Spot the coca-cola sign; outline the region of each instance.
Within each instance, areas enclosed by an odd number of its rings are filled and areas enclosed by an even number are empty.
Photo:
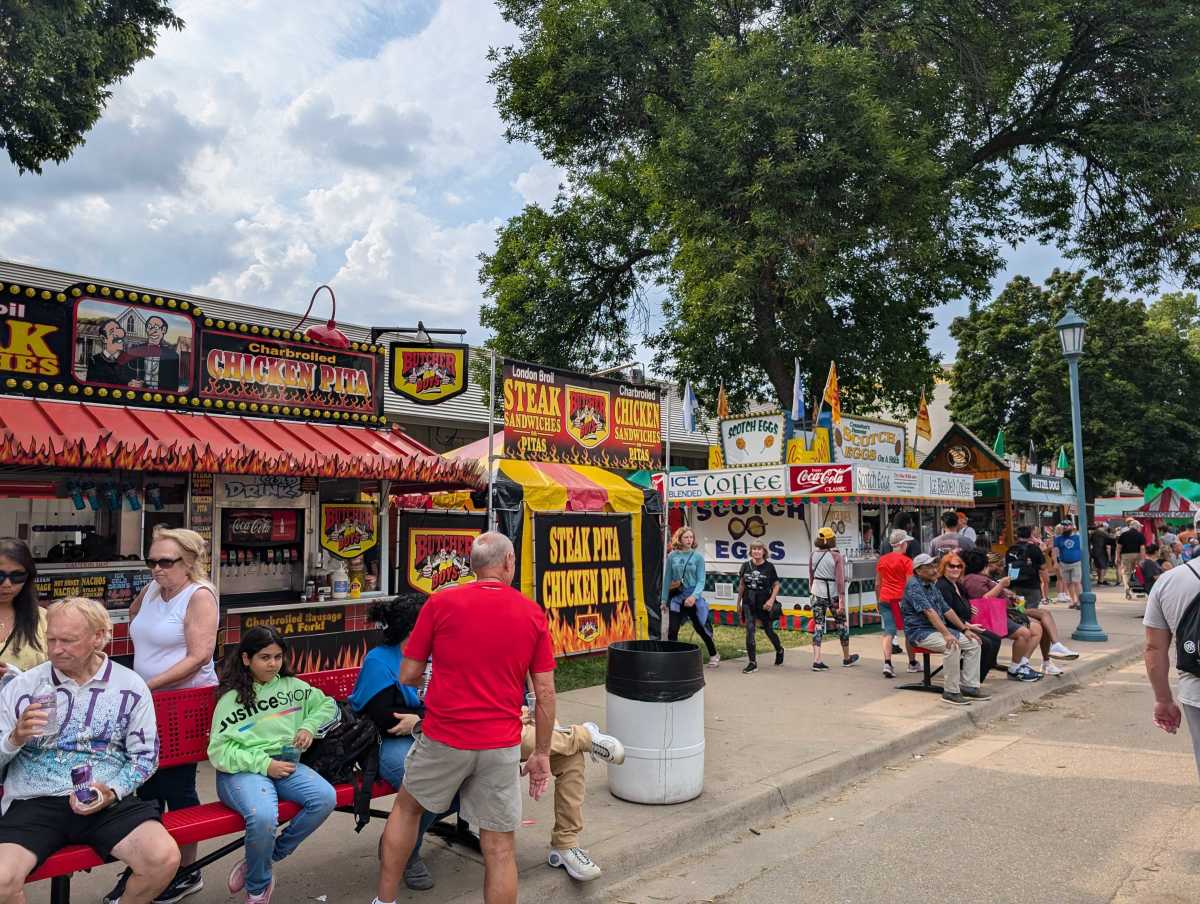
[[[792,496],[828,495],[847,495],[852,493],[852,466],[848,464],[835,464],[833,465],[794,465],[789,468],[789,488]]]
[[[251,545],[295,542],[297,538],[297,519],[295,510],[236,510],[226,512],[224,526],[224,543],[229,544]]]

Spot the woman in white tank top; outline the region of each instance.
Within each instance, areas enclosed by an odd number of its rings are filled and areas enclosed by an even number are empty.
[[[155,529],[147,560],[153,578],[130,607],[129,633],[134,649],[133,669],[153,691],[214,686],[218,683],[213,662],[219,618],[215,589],[208,579],[206,564],[206,544],[201,534],[185,529],[165,529],[161,527]],[[136,792],[141,799],[158,802],[162,810],[174,810],[200,804],[196,790],[196,763],[159,770]],[[181,845],[181,867],[176,879],[160,897],[174,899],[199,891],[204,886],[199,872],[186,869],[196,858],[196,845]],[[108,898],[119,898],[124,879]]]

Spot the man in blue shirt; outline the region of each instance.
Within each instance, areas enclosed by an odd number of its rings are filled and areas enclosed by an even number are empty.
[[[980,690],[981,645],[971,626],[963,623],[936,587],[937,563],[929,554],[920,554],[913,559],[914,575],[908,579],[901,605],[905,633],[910,646],[918,646],[944,655],[943,666],[944,679],[943,703],[960,706],[970,705],[970,699],[987,699],[990,695]]]
[[[1061,532],[1054,540],[1055,557],[1063,585],[1059,589],[1066,592],[1070,599],[1070,609],[1079,609],[1079,596],[1082,591],[1082,539],[1070,521],[1062,521]]]

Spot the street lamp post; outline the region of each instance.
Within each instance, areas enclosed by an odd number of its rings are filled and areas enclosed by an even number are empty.
[[[1078,641],[1103,642],[1109,639],[1096,618],[1096,598],[1091,587],[1084,466],[1078,364],[1082,356],[1086,321],[1068,307],[1063,318],[1056,324],[1064,356],[1068,364],[1072,412],[1073,438],[1079,534],[1082,551],[1082,592],[1080,596],[1080,622],[1071,637]]]

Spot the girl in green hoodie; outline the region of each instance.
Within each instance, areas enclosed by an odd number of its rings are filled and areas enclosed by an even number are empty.
[[[332,699],[294,676],[287,663],[287,642],[271,627],[257,627],[245,632],[237,649],[223,665],[217,706],[213,716],[208,755],[217,772],[217,792],[221,801],[244,816],[246,833],[246,858],[234,867],[227,884],[232,895],[246,889],[248,904],[269,904],[273,890],[272,864],[291,854],[307,836],[317,829],[336,805],[335,789],[315,771],[298,762],[300,754],[326,729],[338,720],[338,708]],[[279,799],[300,803],[302,808],[276,839]]]

